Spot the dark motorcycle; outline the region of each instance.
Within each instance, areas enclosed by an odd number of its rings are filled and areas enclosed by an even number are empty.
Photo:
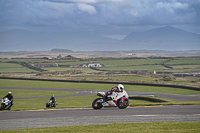
[[[57,104],[53,103],[52,100],[49,100],[46,104],[47,109],[48,108],[52,107],[56,107]]]

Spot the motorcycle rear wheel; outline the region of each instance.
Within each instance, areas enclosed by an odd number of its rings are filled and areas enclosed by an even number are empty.
[[[5,110],[5,106],[3,105],[1,105],[1,110]]]
[[[129,100],[127,98],[123,100],[121,98],[117,101],[117,105],[119,109],[125,109],[129,104]]]
[[[102,98],[98,98],[94,100],[92,104],[93,109],[101,109],[103,107],[102,103],[98,102],[96,102]]]

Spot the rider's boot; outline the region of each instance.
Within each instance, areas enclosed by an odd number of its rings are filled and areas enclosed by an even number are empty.
[[[104,96],[103,98],[103,102],[107,102],[106,101],[112,100],[112,98],[107,96]]]
[[[102,98],[104,103],[105,102],[107,101],[107,96],[103,96]]]

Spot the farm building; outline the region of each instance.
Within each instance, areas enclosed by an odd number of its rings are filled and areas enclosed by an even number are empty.
[[[77,58],[70,55],[62,57],[60,54],[59,56],[58,56],[55,58],[53,59],[62,60],[60,59],[68,60],[75,59]]]
[[[79,66],[83,67],[104,67],[104,65],[99,63],[100,62],[86,62],[88,63],[84,63]]]

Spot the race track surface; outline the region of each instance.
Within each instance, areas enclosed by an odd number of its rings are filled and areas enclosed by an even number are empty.
[[[53,110],[31,111],[20,111],[0,112],[0,130],[17,129],[31,128],[46,127],[58,127],[62,126],[85,125],[101,124],[116,123],[124,123],[147,122],[170,122],[168,121],[177,122],[189,122],[200,121],[200,105],[191,105],[189,106],[169,106],[147,107],[139,107],[122,109],[114,108],[103,108],[99,110],[94,110],[90,108],[86,109],[67,109]]]
[[[0,112],[0,130],[17,129],[31,128],[46,127],[58,127],[62,126],[85,125],[99,124],[118,123],[123,123],[146,122],[166,122],[170,121],[177,122],[186,122],[200,121],[200,105],[191,105],[183,106],[176,105],[172,106],[166,106],[144,107],[135,107],[123,109],[113,108],[103,108],[99,110],[94,110],[91,108],[64,109],[48,110],[26,111],[16,111]],[[132,92],[128,92],[129,95],[153,95],[159,97],[170,99],[176,99],[182,101],[199,101],[200,97],[198,97],[191,95],[182,95],[166,94],[156,93]],[[75,91],[78,93],[73,95],[67,95],[69,96],[86,95],[90,95],[96,92],[96,90],[86,90],[89,93],[85,93],[85,90],[82,89],[63,89],[41,88],[30,88],[8,87],[0,87],[0,89],[15,89],[38,90],[43,90],[66,91]],[[39,97],[33,97],[36,98],[41,98]],[[93,91],[93,93],[89,92]]]

